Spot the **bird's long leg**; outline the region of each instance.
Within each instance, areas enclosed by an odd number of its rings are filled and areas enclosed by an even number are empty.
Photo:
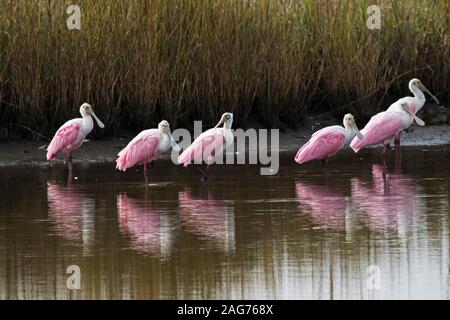
[[[402,156],[400,148],[398,149],[396,149],[395,156],[395,170],[397,173],[401,173],[401,162]]]
[[[390,149],[390,148],[389,144],[384,144],[383,142],[383,146],[384,146],[381,153],[382,157],[384,157],[386,153],[387,150]]]
[[[68,180],[71,181],[73,176],[73,161],[72,163],[73,158],[71,153],[67,155],[67,161],[69,174],[68,175]]]
[[[400,151],[400,142],[401,132],[400,132],[395,136],[394,141],[395,149],[397,152]]]
[[[210,165],[207,164],[205,168],[205,171],[207,176],[205,180],[206,183],[207,179],[209,179],[209,177]]]
[[[201,174],[202,175],[202,179],[201,180],[205,182],[208,180],[208,176],[207,172],[204,171],[200,166],[201,165],[195,165],[195,166],[197,169]]]
[[[144,162],[143,167],[144,165],[144,176],[147,177],[148,175],[147,166],[147,162]]]
[[[327,157],[323,159],[322,160],[323,170],[325,175],[328,176],[329,174],[328,162],[329,158]]]
[[[147,166],[147,162],[144,162],[143,167],[144,165],[144,176],[145,184],[147,187],[148,183],[148,175]]]

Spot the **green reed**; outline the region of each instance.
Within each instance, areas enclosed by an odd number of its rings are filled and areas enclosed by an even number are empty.
[[[202,119],[207,123],[215,123],[223,111],[234,112],[239,126],[246,126],[249,120],[257,120],[267,127],[298,127],[307,112],[329,112],[339,116],[346,112],[353,112],[360,122],[398,98],[408,94],[407,83],[410,78],[418,77],[445,102],[449,102],[450,70],[449,4],[447,0],[425,1],[376,1],[382,11],[382,30],[369,30],[366,25],[368,1],[290,0],[277,1],[269,0],[77,0],[82,12],[81,29],[69,31],[66,26],[68,15],[65,10],[73,1],[45,0],[0,0],[0,136],[10,136],[19,131],[15,125],[23,125],[48,135],[66,120],[77,116],[79,104],[90,102],[109,128],[107,132],[113,135],[120,128],[136,130],[155,126],[162,117],[169,120],[174,127],[190,124],[195,119]]]

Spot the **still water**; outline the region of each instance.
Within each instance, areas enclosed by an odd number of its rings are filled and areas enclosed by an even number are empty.
[[[275,176],[259,176],[259,166],[216,166],[211,171],[212,177],[208,183],[201,182],[197,171],[174,166],[168,161],[159,161],[151,171],[150,185],[145,187],[141,172],[131,171],[124,174],[115,171],[113,163],[99,165],[75,163],[74,174],[77,178],[68,186],[64,164],[0,167],[0,299],[220,299],[392,299],[429,298],[448,299],[450,295],[449,256],[449,209],[450,147],[404,149],[401,161],[395,161],[393,151],[388,155],[386,163],[381,162],[378,151],[364,151],[359,156],[344,151],[331,162],[331,175],[323,176],[320,162],[300,166],[293,163],[291,154],[282,154],[280,172]],[[81,273],[81,290],[67,289],[67,268],[71,265],[79,266]]]

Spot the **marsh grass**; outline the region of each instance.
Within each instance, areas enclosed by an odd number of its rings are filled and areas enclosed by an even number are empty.
[[[82,0],[76,1],[82,12],[81,31],[66,29],[66,9],[71,1],[45,0],[0,0],[0,128],[4,135],[11,135],[17,123],[44,133],[51,133],[66,120],[77,116],[79,104],[89,101],[113,134],[118,128],[141,129],[153,126],[162,118],[169,120],[173,127],[189,124],[195,119],[202,119],[207,123],[215,123],[223,111],[235,112],[238,125],[245,126],[249,119],[255,118],[268,127],[299,126],[306,112],[329,112],[339,115],[352,111],[361,122],[399,97],[408,94],[407,83],[410,78],[419,77],[444,102],[449,100],[450,45],[449,34],[449,4],[447,0],[425,1],[377,1],[382,11],[382,30],[368,30],[366,25],[368,1],[343,0],[339,1],[304,0],[300,1],[244,0],[127,0]]]

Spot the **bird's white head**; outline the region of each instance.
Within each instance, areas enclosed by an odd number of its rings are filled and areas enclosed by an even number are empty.
[[[83,103],[80,108],[80,113],[83,117],[87,116],[91,116],[95,119],[97,123],[100,128],[104,128],[105,127],[103,123],[95,114],[93,110],[91,105],[87,103]]]
[[[350,129],[354,131],[357,137],[361,140],[365,137],[360,133],[353,116],[352,114],[347,114],[344,116],[343,123],[345,129]]]
[[[214,127],[216,128],[220,126],[222,124],[224,124],[224,128],[229,129],[231,129],[232,124],[233,120],[233,114],[228,112],[227,112],[222,115],[220,120],[218,124]]]
[[[166,134],[170,135],[171,133],[169,122],[165,120],[163,120],[158,124],[158,128],[161,134]]]
[[[424,126],[425,124],[425,122],[421,119],[415,115],[416,114],[412,112],[407,103],[402,103],[401,106],[403,110],[413,118],[416,123],[420,126]]]
[[[162,135],[167,134],[170,139],[171,146],[174,151],[176,152],[180,152],[181,148],[179,146],[176,142],[171,133],[169,122],[165,120],[163,120],[158,124],[158,128],[160,132]]]
[[[429,94],[436,103],[439,104],[439,100],[429,91],[419,79],[415,78],[414,78],[410,80],[409,85],[408,85],[411,92],[415,93],[417,90],[417,89],[425,92]]]

